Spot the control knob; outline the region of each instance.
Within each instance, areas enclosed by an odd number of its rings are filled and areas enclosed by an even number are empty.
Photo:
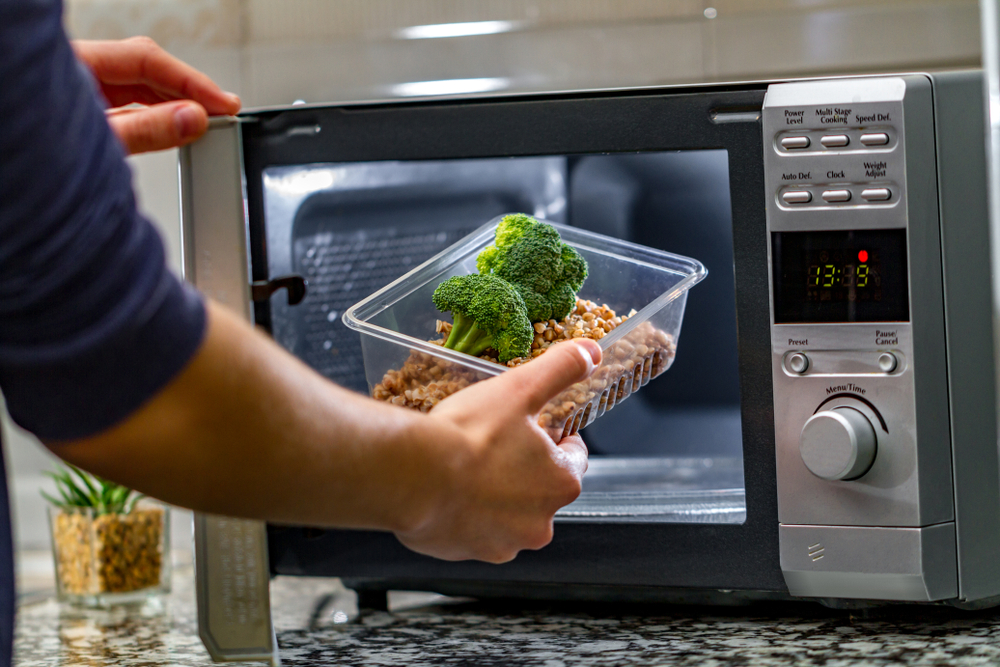
[[[800,454],[807,468],[818,477],[828,480],[850,480],[860,477],[869,470],[875,459],[877,442],[875,430],[867,417],[858,410],[848,407],[838,407],[821,411],[809,418],[803,427],[800,438]]]

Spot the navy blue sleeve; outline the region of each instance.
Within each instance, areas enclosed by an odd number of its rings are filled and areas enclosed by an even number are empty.
[[[1,0],[0,5],[0,384],[13,420],[43,439],[58,440],[90,436],[116,424],[153,396],[183,368],[200,345],[207,323],[201,296],[167,270],[162,242],[152,225],[138,213],[122,148],[109,128],[92,77],[75,59],[61,24],[61,0]]]

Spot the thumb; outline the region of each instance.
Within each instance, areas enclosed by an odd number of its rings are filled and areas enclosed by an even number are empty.
[[[512,405],[515,410],[530,415],[537,414],[547,402],[572,385],[589,377],[601,362],[602,356],[601,348],[595,341],[588,339],[577,339],[554,345],[532,361],[502,374],[492,382],[494,390],[499,390],[505,397],[504,401]]]
[[[130,154],[161,150],[182,146],[200,137],[207,129],[208,117],[204,108],[199,104],[188,101],[161,103],[143,108],[128,108],[108,113],[107,118],[112,129],[122,142]]]

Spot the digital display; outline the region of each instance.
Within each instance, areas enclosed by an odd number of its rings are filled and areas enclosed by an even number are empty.
[[[776,232],[772,234],[772,250],[775,323],[894,322],[909,321],[908,286],[906,259],[906,229],[890,230],[831,231],[817,232]]]

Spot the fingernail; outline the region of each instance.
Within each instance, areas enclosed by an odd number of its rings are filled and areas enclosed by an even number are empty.
[[[174,113],[174,121],[178,132],[181,137],[187,137],[192,136],[198,133],[201,125],[201,115],[193,108],[189,105],[182,105]]]
[[[241,100],[239,96],[234,93],[228,92],[223,92],[230,100],[235,106],[240,107],[241,105]]]
[[[577,344],[586,350],[595,366],[601,363],[602,356],[602,352],[598,343],[589,339],[584,339],[577,343]]]

